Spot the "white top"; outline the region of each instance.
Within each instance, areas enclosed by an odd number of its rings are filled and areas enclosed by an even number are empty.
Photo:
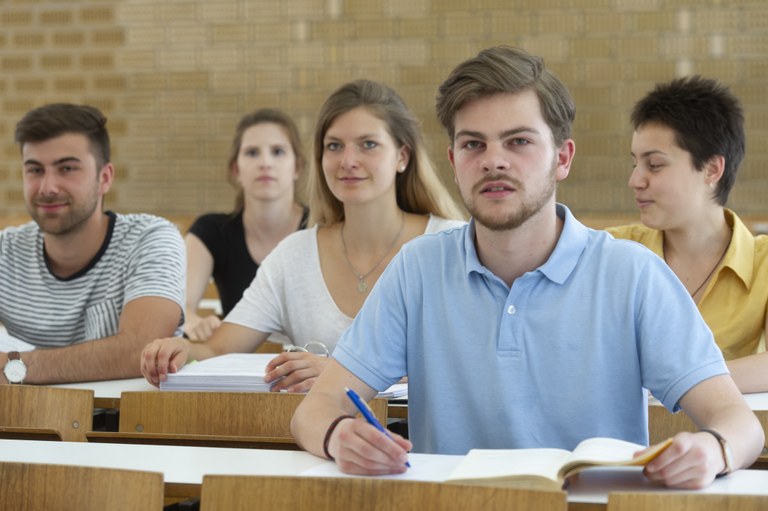
[[[317,227],[296,232],[283,239],[264,260],[251,284],[235,307],[224,320],[262,332],[284,334],[288,339],[280,337],[280,341],[302,346],[310,342],[321,342],[332,352],[340,336],[353,320],[339,309],[332,297],[323,278],[320,262],[317,240]],[[430,215],[425,234],[433,233],[464,225],[463,221],[450,220]]]
[[[0,440],[0,462],[46,463],[137,470],[163,473],[165,483],[200,485],[205,474],[335,477],[356,477],[340,473],[336,464],[303,451],[294,451],[178,446],[22,440]],[[569,502],[605,503],[609,492],[624,491],[648,492],[671,491],[643,476],[641,467],[589,468],[571,480],[567,490]],[[686,493],[768,495],[768,470],[740,470],[717,480],[703,490],[685,490]],[[412,453],[408,456],[412,466],[406,473],[382,477],[390,479],[432,481],[444,481],[464,456],[417,454]]]

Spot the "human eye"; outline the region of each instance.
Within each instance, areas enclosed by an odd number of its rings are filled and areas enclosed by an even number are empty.
[[[373,149],[379,145],[378,143],[372,140],[364,140],[361,145],[362,145],[363,149]]]
[[[510,139],[508,143],[511,145],[518,146],[523,146],[531,144],[530,140],[523,138],[519,137],[515,137]]]
[[[260,151],[256,148],[246,148],[243,152],[243,154],[247,157],[253,158],[258,157]]]
[[[664,164],[660,162],[654,162],[650,161],[647,166],[649,170],[653,172],[657,172],[661,170],[664,166]]]
[[[333,141],[325,143],[325,150],[328,151],[333,152],[337,151],[341,149],[341,144],[337,142]]]
[[[39,166],[25,166],[24,169],[25,174],[33,175],[37,175],[42,174],[43,170],[43,168]]]
[[[78,169],[76,166],[67,164],[68,165],[63,165],[59,167],[60,172],[65,173],[69,173],[74,171]]]
[[[286,154],[286,152],[285,148],[281,147],[274,147],[272,153],[275,156],[281,156]]]
[[[462,148],[469,150],[473,150],[480,149],[483,145],[481,141],[475,140],[465,140],[461,145]]]

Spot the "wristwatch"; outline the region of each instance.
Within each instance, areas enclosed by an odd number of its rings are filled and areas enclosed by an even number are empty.
[[[724,470],[717,474],[717,477],[725,476],[733,471],[733,462],[731,449],[726,439],[717,431],[710,429],[701,429],[700,432],[706,432],[714,436],[720,444],[725,464]]]
[[[8,359],[3,371],[5,376],[9,383],[14,384],[21,384],[26,376],[27,370],[26,366],[22,360],[19,351],[13,351],[8,353]]]

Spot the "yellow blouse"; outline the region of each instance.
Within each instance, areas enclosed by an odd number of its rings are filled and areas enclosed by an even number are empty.
[[[716,341],[727,361],[756,353],[765,327],[768,310],[768,235],[754,236],[733,211],[725,209],[726,221],[732,229],[732,239],[722,262],[707,285],[697,307],[712,330]],[[615,237],[632,240],[641,243],[663,258],[663,232],[637,224],[605,229]]]

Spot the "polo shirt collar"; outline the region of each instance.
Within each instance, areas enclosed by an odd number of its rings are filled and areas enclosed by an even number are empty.
[[[730,244],[727,250],[723,261],[723,265],[728,267],[741,279],[748,291],[753,278],[754,266],[755,239],[751,232],[736,214],[731,210],[726,208],[724,212],[726,221],[732,229],[732,236]]]
[[[563,221],[563,228],[555,248],[547,261],[537,269],[550,280],[562,285],[568,278],[575,268],[579,258],[585,249],[588,241],[589,229],[577,221],[566,206],[558,203],[556,207],[556,213]],[[467,273],[492,274],[489,270],[482,265],[477,254],[475,242],[476,232],[475,219],[471,218],[464,235],[464,247]]]

